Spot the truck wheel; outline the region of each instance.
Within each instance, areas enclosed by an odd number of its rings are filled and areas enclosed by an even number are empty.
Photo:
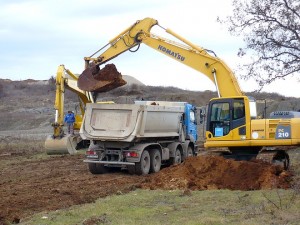
[[[94,163],[88,163],[88,167],[90,172],[93,174],[102,174],[107,172],[107,168],[102,164]]]
[[[154,173],[158,172],[159,170],[160,172],[161,164],[161,155],[159,150],[157,149],[153,149],[150,153],[150,161],[151,159],[150,167],[150,171]]]
[[[187,157],[191,157],[194,156],[192,147],[190,145],[187,150]]]
[[[135,167],[136,171],[135,169],[136,174],[140,175],[144,175],[149,173],[150,169],[150,156],[148,151],[146,150],[144,150],[141,156],[140,162],[139,162],[135,164]]]
[[[180,150],[177,148],[175,152],[175,156],[171,158],[170,157],[170,162],[169,164],[171,165],[180,164],[182,159]]]

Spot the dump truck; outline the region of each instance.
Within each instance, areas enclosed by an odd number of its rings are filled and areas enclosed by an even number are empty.
[[[86,158],[85,163],[88,163],[88,167],[91,173],[96,174],[107,172],[111,168],[121,168],[126,169],[133,174],[147,174],[150,172],[158,172],[162,165],[170,165],[180,163],[188,157],[196,155],[198,151],[197,140],[198,139],[196,118],[197,108],[191,104],[184,102],[152,101],[136,101],[135,104],[96,104],[90,103],[86,105],[86,113],[80,131],[82,139],[87,140],[91,140],[91,145],[86,154]]]

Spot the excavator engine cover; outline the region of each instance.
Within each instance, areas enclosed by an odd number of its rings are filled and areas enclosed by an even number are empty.
[[[122,75],[117,70],[114,64],[107,64],[104,68],[100,70],[99,66],[94,64],[95,63],[91,63],[89,67],[83,71],[78,80],[78,87],[82,90],[87,91],[100,92],[104,92],[109,91],[118,87],[122,86],[126,84],[126,81],[122,79]]]

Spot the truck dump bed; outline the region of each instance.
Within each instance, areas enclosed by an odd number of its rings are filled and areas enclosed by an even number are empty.
[[[81,129],[80,134],[83,139],[109,141],[117,141],[131,142],[135,140],[149,138],[155,138],[157,139],[162,138],[178,137],[181,133],[182,126],[181,125],[182,114],[184,113],[184,105],[169,105],[163,106],[159,105],[133,104],[103,104],[91,103],[86,105],[86,110],[85,115]]]

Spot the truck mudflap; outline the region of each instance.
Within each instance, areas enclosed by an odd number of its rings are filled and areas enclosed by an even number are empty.
[[[126,162],[110,161],[104,161],[90,160],[86,159],[88,160],[83,160],[83,162],[88,163],[104,164],[109,165],[135,165],[135,163],[131,162]]]

